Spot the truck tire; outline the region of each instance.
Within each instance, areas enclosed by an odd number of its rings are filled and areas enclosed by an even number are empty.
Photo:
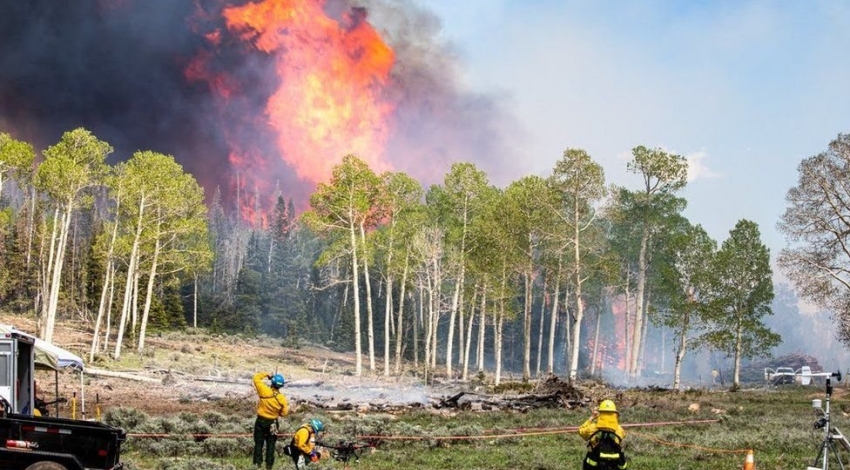
[[[37,462],[25,468],[25,470],[67,470],[66,467],[58,463],[51,461],[40,461],[42,462]]]

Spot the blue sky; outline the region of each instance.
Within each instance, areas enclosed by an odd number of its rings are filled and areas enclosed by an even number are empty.
[[[797,183],[797,164],[804,158],[822,151],[840,133],[850,133],[850,3],[837,1],[771,2],[708,1],[676,2],[659,1],[417,0],[418,4],[430,10],[443,22],[442,37],[451,44],[464,65],[464,83],[472,90],[497,95],[523,126],[517,145],[527,163],[527,173],[547,174],[566,147],[585,148],[605,169],[608,182],[636,188],[637,181],[624,170],[633,146],[661,147],[690,158],[692,178],[683,194],[690,201],[686,214],[692,222],[701,224],[720,243],[739,219],[755,220],[774,256],[786,243],[774,227],[785,208],[785,193]]]

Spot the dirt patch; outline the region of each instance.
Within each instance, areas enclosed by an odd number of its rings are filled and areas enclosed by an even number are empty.
[[[127,338],[118,361],[107,353],[97,354],[92,362],[88,360],[92,333],[80,322],[63,321],[56,326],[53,343],[83,358],[89,372],[102,370],[134,376],[140,380],[84,374],[82,384],[79,374],[64,370],[58,374],[58,396],[70,400],[59,408],[60,416],[71,416],[71,399],[77,399],[77,417],[81,412],[81,401],[84,395],[87,418],[115,407],[132,407],[152,415],[167,415],[213,411],[228,414],[252,415],[255,404],[255,392],[250,379],[255,372],[279,372],[287,378],[288,385],[283,389],[294,407],[318,405],[330,407],[341,405],[355,409],[364,404],[399,403],[428,403],[430,391],[439,395],[439,390],[428,390],[414,379],[387,378],[365,371],[362,377],[354,377],[355,356],[312,345],[295,348],[284,347],[279,339],[266,337],[245,337],[237,335],[208,335],[198,331],[152,333],[146,338],[143,350],[138,352],[135,338]],[[37,375],[40,392],[48,402],[57,397],[57,381],[55,372],[39,371]],[[0,323],[12,324],[22,331],[36,334],[35,322],[26,316],[0,315]]]

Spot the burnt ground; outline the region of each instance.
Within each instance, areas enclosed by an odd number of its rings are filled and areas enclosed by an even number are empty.
[[[426,387],[410,373],[400,378],[383,377],[383,362],[376,362],[376,372],[370,372],[368,358],[364,357],[361,377],[354,377],[355,356],[312,345],[289,347],[282,345],[280,339],[264,337],[257,338],[234,335],[212,335],[190,329],[185,332],[152,333],[147,336],[143,352],[138,352],[132,337],[125,341],[119,361],[110,357],[114,348],[110,344],[110,354],[97,354],[92,362],[88,360],[92,333],[79,322],[63,321],[58,323],[54,335],[54,344],[82,357],[89,372],[84,375],[84,388],[78,373],[63,370],[58,376],[59,396],[67,398],[70,403],[60,406],[60,415],[67,416],[71,413],[70,401],[74,396],[79,400],[84,393],[87,416],[91,417],[97,408],[104,412],[114,407],[132,407],[153,415],[215,411],[226,413],[251,414],[255,405],[255,392],[251,384],[251,376],[257,371],[280,372],[289,381],[284,391],[295,409],[304,404],[332,409],[378,409],[428,406],[432,402],[461,388],[468,390],[476,388],[474,384],[449,384]],[[55,374],[51,371],[38,371],[37,376],[40,392],[47,401],[55,399]],[[34,320],[21,316],[0,315],[0,323],[11,324],[30,334],[36,333]],[[117,373],[130,378],[101,375]]]

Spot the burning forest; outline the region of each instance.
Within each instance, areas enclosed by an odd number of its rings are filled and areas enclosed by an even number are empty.
[[[116,146],[115,158],[124,159],[137,149],[150,149],[172,155],[205,187],[208,198],[217,188],[230,203],[239,205],[245,219],[256,221],[272,207],[278,193],[293,198],[301,208],[317,183],[328,179],[332,167],[348,154],[355,154],[377,171],[404,171],[426,183],[437,181],[453,161],[473,161],[495,176],[510,174],[507,132],[512,121],[496,100],[463,89],[459,82],[460,64],[439,36],[440,24],[434,16],[409,2],[326,0],[178,0],[153,4],[139,0],[88,0],[67,4],[41,0],[18,2],[3,0],[0,27],[4,52],[0,58],[0,129],[44,147],[65,131],[82,125]]]

